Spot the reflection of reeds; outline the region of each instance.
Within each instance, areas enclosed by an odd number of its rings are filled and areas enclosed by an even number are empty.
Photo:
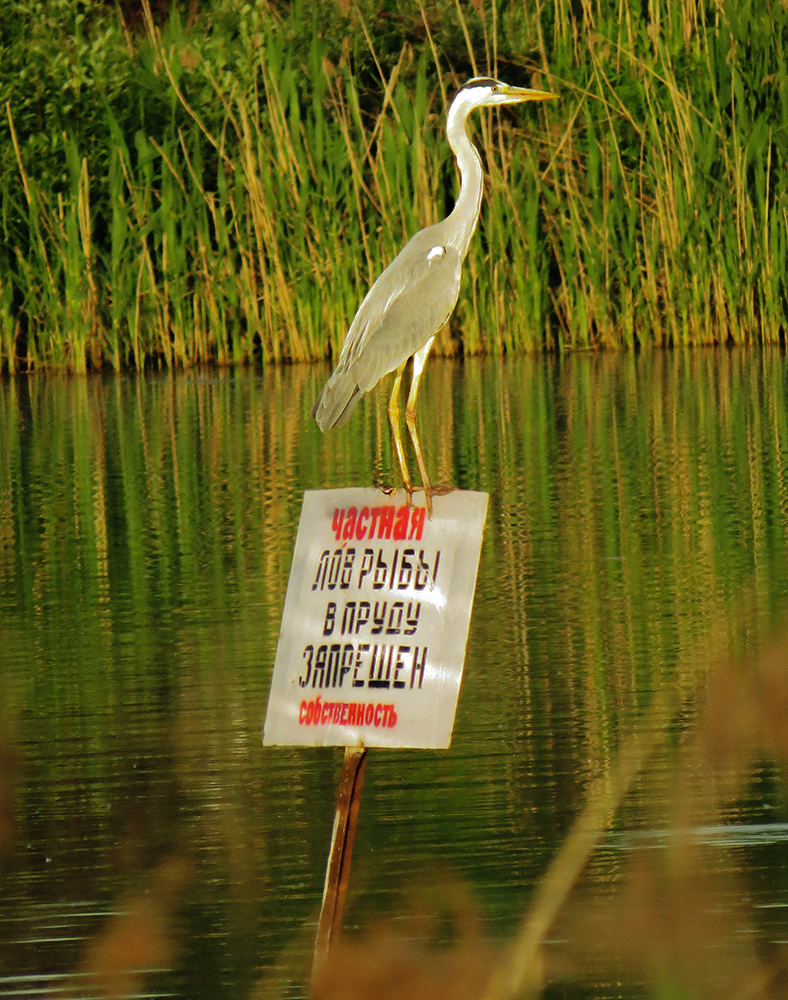
[[[475,789],[502,797],[500,843],[531,845],[516,857],[517,875],[496,869],[508,915],[547,870],[556,838],[571,844],[571,822],[601,775],[615,775],[631,733],[642,733],[656,692],[667,691],[666,719],[677,704],[688,708],[672,726],[645,728],[643,740],[668,739],[625,799],[612,828],[679,828],[671,852],[620,852],[610,840],[604,807],[573,869],[601,835],[578,881],[568,867],[551,937],[570,936],[573,949],[536,948],[546,981],[574,975],[649,977],[658,958],[647,953],[649,936],[670,956],[679,919],[658,920],[679,905],[686,866],[692,868],[698,900],[736,890],[752,876],[731,851],[687,842],[686,832],[733,818],[759,758],[766,772],[784,758],[783,646],[761,656],[757,639],[780,612],[788,588],[785,360],[778,352],[755,355],[733,351],[440,362],[428,368],[420,418],[428,461],[440,455],[440,479],[492,494],[454,750],[406,764],[413,787],[402,787],[397,755],[374,762],[397,795],[390,808],[412,811],[444,794],[467,817],[469,772]],[[106,379],[8,380],[0,384],[0,584],[4,706],[25,742],[15,819],[25,841],[38,846],[58,838],[73,870],[84,864],[86,837],[97,864],[80,877],[91,888],[104,870],[149,869],[162,847],[188,840],[201,860],[186,896],[214,917],[217,892],[245,969],[259,950],[271,961],[320,893],[336,772],[330,754],[260,756],[259,734],[302,489],[386,480],[393,473],[384,392],[371,396],[348,429],[323,438],[308,417],[322,372],[296,365],[263,372]],[[365,853],[391,871],[426,853],[423,844],[402,844],[374,808],[363,814],[354,866],[362,873]],[[625,956],[614,948],[593,949],[640,899],[642,926]],[[698,922],[700,941],[758,922],[750,907],[735,905],[715,928]],[[460,825],[447,809],[431,819],[430,843],[446,845]],[[755,666],[708,671],[710,632],[721,662],[746,649]],[[741,949],[742,969],[771,975],[772,962]],[[478,939],[480,969],[498,960]],[[34,794],[26,790],[28,758],[36,763]],[[413,955],[414,968],[428,968],[429,948]],[[129,805],[116,790],[141,788]],[[161,771],[143,778],[149,760],[160,761]],[[673,796],[682,808],[654,811]],[[470,849],[482,833],[462,830]],[[394,955],[388,931],[380,952]],[[713,878],[712,862],[732,871]],[[384,906],[388,888],[374,885]]]
[[[0,731],[0,874],[2,870],[2,859],[12,842],[15,828],[14,800],[18,765],[18,758],[11,746],[3,727]],[[0,717],[0,727],[5,721]]]

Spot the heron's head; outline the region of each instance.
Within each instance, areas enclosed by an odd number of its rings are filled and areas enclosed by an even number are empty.
[[[464,107],[466,113],[478,107],[520,103],[531,101],[541,101],[553,99],[557,96],[549,92],[511,86],[496,79],[477,77],[466,82],[458,91],[451,105],[460,104]]]

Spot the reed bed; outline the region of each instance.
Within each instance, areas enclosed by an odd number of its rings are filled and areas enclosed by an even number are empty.
[[[335,355],[364,290],[412,232],[450,210],[457,184],[443,129],[446,103],[455,87],[475,72],[551,89],[562,98],[548,106],[479,116],[473,127],[488,173],[487,194],[455,315],[437,342],[442,354],[782,341],[788,228],[786,61],[788,14],[784,7],[682,0],[680,4],[593,3],[436,5],[429,10],[405,0],[386,21],[365,6],[242,5],[238,0],[215,0],[187,25],[175,9],[159,24],[144,2],[145,17],[133,24],[94,8],[91,21],[69,0],[46,25],[68,41],[61,90],[41,96],[43,68],[36,77],[37,48],[3,52],[4,146],[0,162],[0,366],[3,370],[171,367],[311,360]]]

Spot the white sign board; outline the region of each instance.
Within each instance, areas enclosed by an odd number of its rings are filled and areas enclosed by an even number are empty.
[[[389,494],[368,487],[305,492],[286,598],[264,730],[265,745],[294,745],[446,748],[450,744],[461,680],[487,504],[487,494],[456,491],[433,498],[433,517],[427,517],[425,507],[408,507],[403,489]]]

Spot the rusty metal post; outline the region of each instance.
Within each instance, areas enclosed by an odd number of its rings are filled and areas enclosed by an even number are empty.
[[[353,844],[358,818],[367,751],[365,747],[346,747],[337,796],[337,802],[331,844],[327,866],[322,904],[315,944],[312,973],[312,985],[326,961],[331,945],[340,932],[344,906],[349,880]]]

